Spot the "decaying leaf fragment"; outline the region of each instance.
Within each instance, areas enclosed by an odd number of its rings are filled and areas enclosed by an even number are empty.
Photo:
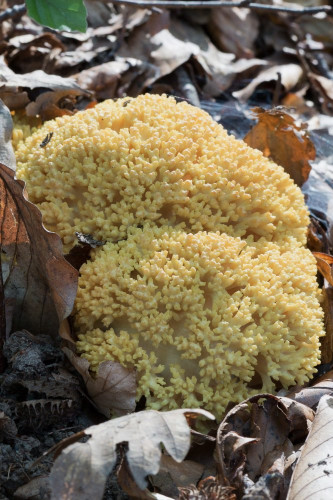
[[[136,404],[136,376],[135,371],[130,371],[118,363],[111,361],[106,361],[100,364],[97,374],[93,375],[89,370],[89,362],[85,359],[76,355],[71,349],[64,347],[63,350],[70,361],[83,378],[88,393],[98,410],[108,418],[110,418],[112,414],[118,416],[134,411]]]
[[[296,457],[294,443],[299,442],[307,436],[309,426],[313,416],[313,411],[309,408],[286,398],[281,398],[268,394],[263,394],[249,398],[229,411],[218,430],[217,437],[217,449],[219,476],[220,483],[224,486],[233,486],[239,494],[263,495],[264,498],[276,498],[277,492],[286,492],[288,485],[288,471],[293,456]]]
[[[70,314],[75,299],[78,273],[63,257],[61,240],[55,233],[51,233],[43,227],[41,214],[37,208],[25,198],[24,182],[15,180],[15,162],[10,143],[11,129],[11,118],[8,110],[1,102],[0,109],[0,172],[0,250],[2,277],[2,282],[0,286],[3,296],[1,302],[1,333],[3,337],[10,332],[11,326],[17,329],[26,328],[33,333],[56,334],[59,322]]]
[[[178,488],[185,487],[189,487],[194,484],[197,484],[202,476],[204,471],[204,464],[191,460],[185,460],[180,464],[167,455],[162,455],[160,469],[157,475],[153,476],[151,480],[152,485],[160,492],[171,497],[177,498],[179,492]]]
[[[297,464],[291,481],[291,485],[288,493],[287,500],[304,500],[310,498],[324,500],[331,500],[333,493],[333,457],[332,450],[333,428],[333,396],[325,395],[320,400],[312,427],[306,442],[302,450],[301,456]]]
[[[79,96],[88,96],[90,93],[80,88],[73,79],[66,78],[56,75],[50,75],[41,70],[37,70],[23,75],[15,73],[6,66],[0,59],[0,68],[2,76],[0,83],[0,97],[11,110],[26,108],[27,116],[35,116],[40,115],[43,120],[48,120],[64,114],[70,114],[74,103]]]
[[[314,384],[310,386],[306,387],[296,387],[291,391],[287,393],[288,399],[292,399],[315,410],[319,402],[324,395],[329,395],[333,393],[333,369],[316,380]]]
[[[320,252],[312,252],[315,257],[317,262],[317,266],[319,270],[321,273],[331,286],[333,286],[333,256],[331,255]]]
[[[50,475],[50,481],[52,492],[52,500],[57,500],[61,498],[71,498],[71,500],[98,500],[102,498],[105,484],[107,477],[115,465],[117,457],[116,446],[121,443],[128,443],[126,457],[132,477],[142,491],[146,486],[145,476],[159,472],[161,454],[160,443],[164,446],[168,454],[177,462],[181,462],[185,457],[190,447],[190,429],[186,420],[185,414],[200,415],[210,419],[214,419],[213,415],[204,410],[181,409],[167,412],[159,412],[152,410],[140,412],[125,416],[88,428],[83,432],[76,434],[78,440],[83,434],[91,437],[84,443],[75,443],[65,448],[55,462]],[[75,441],[75,436],[71,436],[71,443]]]
[[[329,284],[326,280],[324,280],[323,293],[323,298],[324,298],[322,306],[324,311],[324,315],[325,327],[326,334],[321,343],[322,363],[330,363],[333,358],[333,286]]]
[[[303,76],[303,70],[299,64],[290,63],[284,64],[282,59],[281,64],[274,61],[269,68],[265,68],[254,78],[250,82],[247,86],[240,90],[233,92],[233,96],[239,101],[244,102],[249,99],[258,86],[262,84],[266,84],[269,82],[278,82],[280,80],[285,91],[290,91],[296,86]]]
[[[179,500],[236,500],[235,488],[229,487],[221,486],[218,482],[215,477],[207,477],[199,483],[197,487],[193,486],[183,488],[179,488]]]
[[[306,124],[297,125],[292,117],[282,107],[277,107],[270,110],[265,110],[261,108],[256,108],[253,110],[256,114],[259,122],[253,127],[245,137],[244,140],[249,146],[262,151],[265,156],[270,158],[279,165],[283,166],[298,186],[302,186],[309,176],[311,169],[309,161],[314,160],[316,152],[315,147],[310,138],[306,129]]]

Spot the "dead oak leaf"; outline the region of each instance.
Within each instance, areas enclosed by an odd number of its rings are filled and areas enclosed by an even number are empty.
[[[104,361],[99,365],[97,374],[93,375],[89,370],[89,361],[76,355],[71,349],[64,347],[63,350],[70,361],[82,377],[89,395],[99,411],[109,419],[111,414],[122,415],[135,410],[136,402],[136,375],[135,371],[130,371],[118,363],[111,361]]]
[[[269,82],[277,82],[280,78],[281,84],[286,91],[292,90],[303,77],[303,70],[298,64],[290,63],[285,64],[273,64],[270,68],[264,69],[254,78],[251,81],[247,86],[240,90],[233,92],[233,96],[238,100],[245,103],[252,95],[259,85]]]
[[[22,74],[16,74],[6,66],[6,65],[0,58],[0,69],[2,74],[2,78],[0,82],[0,97],[9,108],[13,110],[25,108],[28,116],[34,116],[41,115],[42,119],[51,119],[66,113],[70,113],[73,107],[73,102],[80,96],[89,97],[90,93],[80,88],[72,78],[65,78],[52,74],[48,74],[41,70],[37,70],[30,73]]]
[[[324,500],[328,500],[332,498],[333,484],[333,459],[332,448],[333,426],[333,397],[325,394],[320,400],[312,427],[301,453],[300,458],[295,468],[288,493],[287,500],[303,500],[311,498]]]
[[[319,270],[324,277],[329,283],[332,287],[333,285],[333,256],[322,252],[312,252],[315,257],[317,262],[317,266]]]
[[[121,443],[128,443],[128,449],[125,453],[130,472],[139,488],[144,490],[146,486],[146,476],[157,473],[160,467],[161,453],[160,444],[164,446],[169,455],[178,462],[183,461],[190,448],[190,428],[185,417],[186,413],[201,415],[210,419],[214,419],[213,415],[204,410],[181,409],[165,412],[160,412],[153,410],[144,411],[121,417],[86,429],[82,432],[77,434],[77,439],[81,438],[83,434],[91,437],[84,443],[74,443],[65,448],[55,461],[50,476],[50,481],[52,493],[51,499],[69,498],[69,491],[71,500],[97,500],[102,499],[106,480],[116,463],[117,457],[116,446]],[[73,435],[71,442],[75,439]]]
[[[218,48],[222,51],[234,54],[239,58],[243,57],[249,59],[253,57],[255,52],[255,42],[258,35],[259,27],[259,20],[255,12],[245,8],[234,8],[226,9],[221,6],[211,10],[207,29]]]
[[[307,436],[309,423],[313,414],[312,410],[287,398],[280,398],[270,394],[261,394],[250,398],[239,404],[229,411],[218,429],[216,447],[219,471],[219,478],[222,485],[235,487],[240,492],[244,492],[248,487],[248,478],[256,484],[260,476],[264,482],[271,474],[276,473],[276,479],[270,485],[270,493],[273,499],[276,489],[281,489],[281,478],[287,465],[286,459],[294,453],[294,440],[298,441]]]
[[[2,278],[0,286],[2,296],[0,305],[3,310],[0,337],[4,338],[9,332],[11,326],[16,329],[25,328],[36,334],[41,333],[55,335],[58,329],[59,322],[69,315],[73,306],[76,294],[78,273],[64,258],[62,251],[62,244],[59,236],[46,230],[42,224],[42,217],[38,208],[25,198],[24,183],[15,179],[15,160],[10,141],[12,126],[9,110],[2,104],[0,108],[0,183],[0,247]],[[12,318],[7,314],[10,309]],[[14,325],[10,325],[12,319]]]
[[[331,395],[333,392],[333,369],[317,379],[314,384],[308,387],[295,387],[289,392],[287,394],[288,399],[292,399],[298,402],[308,406],[310,408],[315,409],[321,399],[325,395]]]
[[[279,107],[266,111],[260,107],[253,110],[256,114],[259,122],[249,131],[243,140],[251,147],[257,149],[263,152],[264,156],[271,158],[276,163],[282,166],[295,182],[298,186],[302,186],[304,182],[308,179],[311,169],[309,161],[314,160],[316,153],[315,147],[308,135],[305,124],[300,125],[296,124],[294,118],[287,113],[283,108]]]

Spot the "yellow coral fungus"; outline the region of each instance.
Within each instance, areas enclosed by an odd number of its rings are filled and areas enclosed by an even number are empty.
[[[311,253],[304,248],[308,215],[301,191],[281,168],[247,145],[231,136],[204,111],[166,96],[144,95],[137,97],[105,102],[73,116],[65,116],[49,122],[17,145],[18,177],[26,181],[30,199],[41,209],[46,227],[59,233],[67,251],[74,245],[76,230],[108,242],[105,246],[92,252],[92,260],[82,266],[75,312],[75,324],[79,336],[78,349],[90,362],[92,371],[104,360],[113,360],[137,371],[138,397],[144,395],[150,408],[204,407],[220,417],[230,401],[237,402],[256,392],[250,382],[261,378],[261,391],[273,391],[276,381],[286,387],[296,382],[302,384],[312,375],[319,360],[319,338],[323,335],[322,314],[319,304],[320,295],[316,282],[316,266]]]
[[[282,168],[270,161],[257,151],[231,136],[205,112],[184,102],[178,103],[171,96],[143,95],[133,99],[129,98],[104,102],[91,109],[45,123],[38,131],[17,146],[18,177],[26,181],[30,199],[41,209],[46,227],[59,233],[68,251],[75,242],[75,231],[87,233],[100,240],[116,241],[127,237],[128,228],[148,222],[159,226],[166,225],[175,226],[182,222],[185,231],[219,231],[255,242],[262,237],[287,247],[293,239],[298,246],[304,245],[308,215],[301,192]],[[40,144],[51,131],[53,136],[47,147],[41,148]]]
[[[34,133],[41,125],[41,119],[34,117],[28,117],[24,114],[19,112],[15,112],[15,113],[12,117],[13,121],[12,144],[15,151],[16,151],[20,143],[23,143],[26,139],[28,137]]]
[[[257,392],[248,385],[256,374],[261,377],[263,391],[274,391],[274,382],[278,381],[285,387],[294,383],[304,384],[314,372],[319,359],[319,337],[323,335],[322,312],[318,303],[319,293],[315,277],[316,265],[310,251],[296,247],[284,252],[275,243],[262,241],[260,248],[247,245],[246,241],[216,232],[186,233],[180,229],[168,227],[154,228],[146,226],[142,229],[131,229],[127,240],[108,244],[93,252],[92,260],[81,267],[75,317],[76,327],[79,332],[78,349],[95,370],[103,360],[114,360],[137,370],[138,396],[145,395],[148,408],[169,409],[182,407],[203,407],[220,417],[230,401],[237,402]]]

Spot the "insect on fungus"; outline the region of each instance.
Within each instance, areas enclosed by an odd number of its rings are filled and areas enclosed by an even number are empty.
[[[51,133],[48,133],[44,139],[40,144],[39,146],[42,148],[43,148],[51,141],[53,134],[53,132],[49,132]]]

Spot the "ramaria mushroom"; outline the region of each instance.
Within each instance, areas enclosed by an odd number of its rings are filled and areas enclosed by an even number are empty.
[[[323,313],[319,305],[320,293],[316,281],[316,265],[310,251],[305,248],[308,214],[301,191],[283,170],[260,153],[231,136],[204,111],[165,96],[143,95],[138,98],[104,102],[91,109],[46,123],[32,135],[17,144],[18,177],[26,181],[30,199],[41,209],[46,227],[59,233],[67,252],[75,243],[75,231],[89,235],[108,244],[92,251],[91,260],[82,266],[75,309],[75,327],[79,337],[78,348],[95,372],[103,360],[115,360],[137,372],[137,397],[145,396],[147,408],[170,409],[180,407],[204,407],[220,418],[229,402],[237,402],[259,391],[273,391],[277,382],[285,387],[306,382],[315,371],[320,358],[319,340],[323,333]],[[252,387],[259,380],[259,387]]]
[[[76,243],[75,232],[90,234],[97,240],[114,242],[127,237],[128,229],[149,222],[154,226],[183,224],[184,231],[218,231],[245,239],[251,244],[262,237],[286,247],[292,244],[305,245],[308,214],[301,191],[280,166],[276,165],[257,151],[231,136],[205,112],[184,102],[176,103],[175,98],[146,94],[133,99],[108,100],[88,110],[47,122],[31,136],[17,145],[17,176],[26,181],[30,199],[40,208],[47,228],[61,235],[67,252]],[[39,147],[52,132],[52,138],[45,147]]]
[[[137,397],[145,396],[147,408],[163,410],[181,407],[205,408],[220,418],[229,402],[239,402],[258,392],[273,392],[278,381],[283,387],[308,382],[320,359],[319,339],[323,334],[322,311],[319,305],[320,294],[316,280],[316,262],[308,249],[296,247],[282,253],[279,246],[271,242],[262,242],[261,248],[256,248],[237,238],[215,232],[185,233],[182,229],[146,226],[142,229],[130,229],[128,239],[115,243],[110,243],[92,252],[92,260],[82,266],[75,311],[75,325],[80,338],[77,344],[80,353],[89,361],[92,370],[96,370],[101,362],[107,360],[116,361],[137,372]],[[255,378],[261,382],[258,388],[250,388],[250,382]]]

